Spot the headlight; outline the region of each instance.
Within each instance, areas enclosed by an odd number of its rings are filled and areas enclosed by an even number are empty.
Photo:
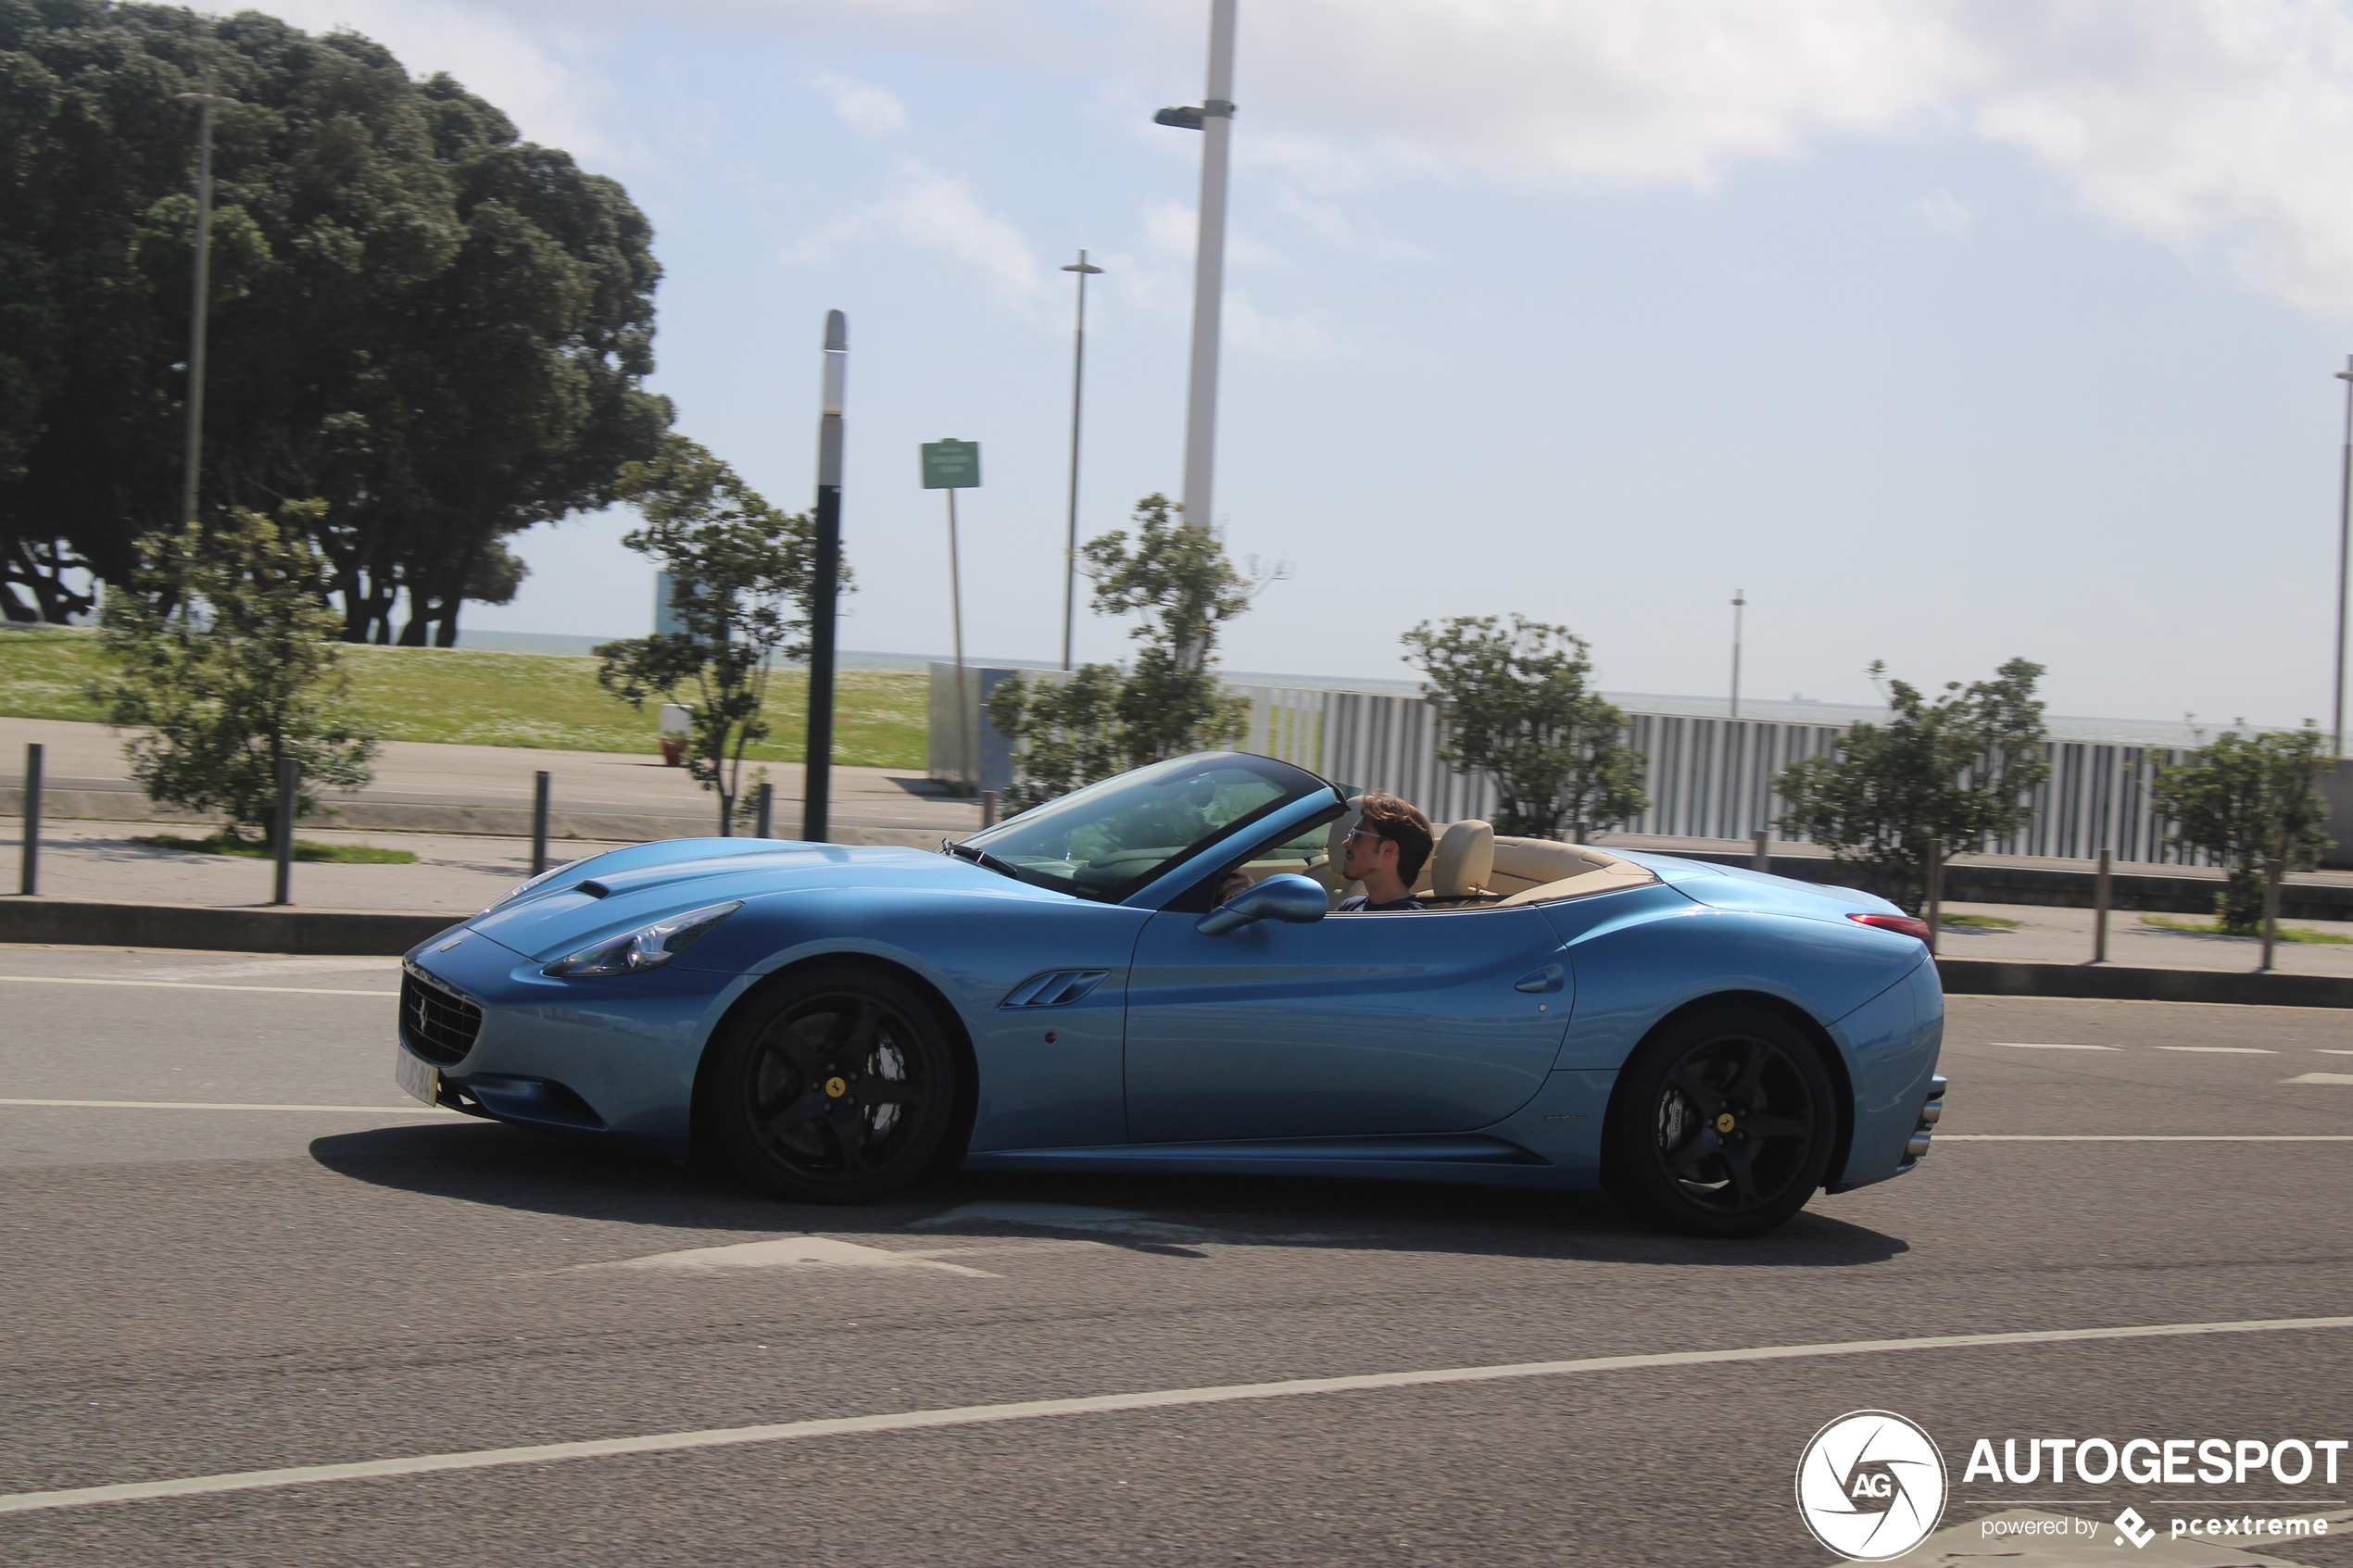
[[[686,950],[741,906],[741,901],[732,901],[679,914],[605,941],[546,966],[541,972],[550,977],[598,976],[629,973],[659,967]]]
[[[544,871],[518,884],[493,903],[488,909],[495,909],[584,863],[585,859],[576,859]]]

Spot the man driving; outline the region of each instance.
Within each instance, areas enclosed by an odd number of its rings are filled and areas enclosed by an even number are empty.
[[[1363,796],[1358,822],[1343,841],[1342,876],[1349,881],[1361,882],[1366,891],[1340,902],[1336,912],[1380,912],[1419,910],[1426,907],[1411,894],[1411,888],[1433,851],[1434,837],[1428,819],[1417,808],[1391,795],[1375,792]]]

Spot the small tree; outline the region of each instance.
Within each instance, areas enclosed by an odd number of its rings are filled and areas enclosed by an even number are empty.
[[[670,574],[672,609],[682,631],[598,646],[599,684],[639,709],[651,697],[680,700],[691,714],[687,760],[692,777],[718,796],[719,833],[726,836],[744,811],[742,771],[747,749],[770,734],[763,709],[774,660],[804,656],[813,583],[814,525],[808,514],[786,515],[748,488],[728,466],[695,442],[672,433],[655,459],[624,467],[620,491],[645,520],[622,541]]]
[[[1513,836],[1555,837],[1567,822],[1606,826],[1640,814],[1649,804],[1642,785],[1644,759],[1624,743],[1625,715],[1587,687],[1592,667],[1586,643],[1564,627],[1532,621],[1514,613],[1508,630],[1494,617],[1456,617],[1436,624],[1425,621],[1402,638],[1412,651],[1404,658],[1423,670],[1444,734],[1439,755],[1461,773],[1486,772],[1496,784],[1498,833]]]
[[[1233,743],[1247,724],[1247,704],[1221,692],[1213,659],[1218,627],[1245,610],[1259,591],[1288,574],[1281,569],[1237,572],[1215,534],[1182,524],[1176,505],[1157,493],[1137,503],[1134,535],[1117,530],[1088,542],[1081,549],[1081,570],[1095,583],[1090,607],[1098,615],[1133,614],[1139,620],[1130,635],[1145,644],[1128,674],[1106,663],[1083,666],[1066,683],[1022,676],[1001,683],[988,699],[989,722],[1017,746],[1017,775],[1006,798],[1009,809],[1020,810],[1119,771],[1162,759]]]
[[[240,839],[249,828],[266,834],[275,813],[277,764],[290,759],[299,768],[298,814],[317,809],[316,785],[356,790],[370,782],[377,742],[346,709],[349,681],[339,661],[339,617],[325,604],[330,574],[307,541],[327,510],[324,500],[284,504],[276,521],[239,508],[210,529],[193,527],[142,541],[144,563],[129,592],[108,596],[99,637],[116,677],[90,688],[113,725],[145,729],[124,745],[132,776],[153,800],[223,816],[227,836]]]
[[[1893,718],[1883,724],[1856,723],[1839,739],[1835,755],[1804,759],[1780,771],[1774,787],[1792,806],[1779,821],[1783,832],[1829,847],[1842,865],[1860,868],[1876,890],[1915,913],[1925,905],[1930,859],[1980,851],[1988,840],[2013,834],[2032,816],[2031,796],[2051,774],[2041,703],[2034,692],[2044,667],[2016,658],[2000,667],[1994,681],[1948,684],[1932,702],[1903,681],[1887,682]],[[1875,682],[1884,676],[1884,661],[1873,661],[1869,670]]]
[[[2250,734],[2226,730],[2187,762],[2161,769],[2153,792],[2157,803],[2173,821],[2171,842],[2180,848],[2208,851],[2230,870],[2216,902],[2217,924],[2225,931],[2252,935],[2260,931],[2264,893],[2264,861],[2276,858],[2289,870],[2309,870],[2334,842],[2323,831],[2329,810],[2318,780],[2334,766],[2326,737],[2309,720],[2300,731]]]

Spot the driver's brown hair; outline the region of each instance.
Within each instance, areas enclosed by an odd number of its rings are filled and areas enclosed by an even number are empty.
[[[1398,874],[1407,887],[1412,887],[1431,854],[1435,841],[1428,820],[1416,807],[1392,795],[1374,791],[1362,797],[1360,824],[1399,847]]]

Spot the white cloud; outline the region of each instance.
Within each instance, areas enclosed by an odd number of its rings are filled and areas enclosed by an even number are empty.
[[[1010,220],[988,208],[973,183],[911,158],[902,163],[884,195],[853,212],[825,224],[788,246],[783,257],[789,264],[821,263],[853,244],[886,242],[935,251],[964,263],[988,279],[999,294],[1010,301],[1026,302],[1038,295],[1045,271],[1026,236]]]
[[[1912,204],[1911,212],[1931,227],[1956,237],[1967,234],[1973,225],[1975,215],[1973,210],[1947,191],[1940,190]]]
[[[1155,197],[1145,202],[1143,217],[1146,241],[1154,251],[1172,259],[1182,259],[1189,267],[1198,245],[1198,208],[1172,199]],[[1260,267],[1282,264],[1281,255],[1250,236],[1236,231],[1229,222],[1226,238],[1227,264],[1235,267]]]
[[[910,129],[909,116],[901,100],[886,89],[833,73],[816,73],[806,80],[828,97],[839,119],[862,137],[878,138],[904,132]]]

